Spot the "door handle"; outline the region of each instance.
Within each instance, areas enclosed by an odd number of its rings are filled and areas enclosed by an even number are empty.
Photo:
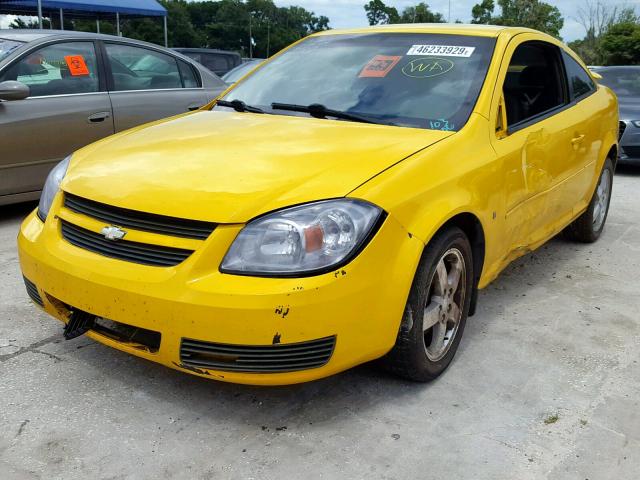
[[[102,122],[106,119],[110,117],[110,112],[109,112],[103,111],[105,112],[99,112],[92,114],[88,117],[88,122],[91,123],[97,123]]]
[[[188,109],[188,111],[194,111],[199,109],[203,105],[197,104],[192,104],[187,107]]]
[[[573,146],[576,146],[580,144],[584,140],[585,136],[583,133],[582,135],[578,135],[577,137],[572,138],[571,142]]]

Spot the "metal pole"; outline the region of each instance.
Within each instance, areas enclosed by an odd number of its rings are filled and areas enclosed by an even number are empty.
[[[270,21],[268,21],[267,26],[267,53],[266,58],[269,58],[270,52]]]
[[[37,2],[37,6],[38,18],[39,29],[43,29],[42,12],[42,0],[38,0]]]
[[[449,0],[448,5],[448,23],[451,23],[451,0]]]
[[[50,24],[50,30],[53,30],[53,14],[50,14],[49,18]]]
[[[97,32],[99,35],[100,31],[100,23],[99,18],[96,18],[96,26]]]
[[[252,28],[252,16],[250,11],[249,16],[249,58],[253,59],[253,47]]]
[[[167,20],[167,16],[164,16],[163,18],[164,32],[164,39],[165,47],[168,48],[168,37]]]
[[[63,30],[64,30],[64,21],[63,10],[61,7],[59,10],[60,25],[60,29]]]
[[[120,30],[120,19],[119,12],[116,12],[116,30],[117,36],[119,36],[121,35]]]

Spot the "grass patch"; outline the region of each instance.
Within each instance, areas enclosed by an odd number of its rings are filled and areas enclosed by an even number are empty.
[[[556,414],[555,414],[547,416],[544,420],[544,423],[547,425],[553,424],[557,422],[559,420],[559,416]]]

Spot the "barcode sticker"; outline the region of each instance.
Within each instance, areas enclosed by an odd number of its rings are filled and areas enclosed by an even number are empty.
[[[439,45],[413,45],[406,54],[409,55],[432,55],[458,57],[470,57],[475,50],[475,47]]]

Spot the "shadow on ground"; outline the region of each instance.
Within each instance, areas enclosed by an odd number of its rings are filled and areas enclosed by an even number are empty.
[[[21,220],[37,207],[38,203],[36,202],[26,202],[22,203],[7,205],[0,206],[0,220],[3,221]]]
[[[387,373],[374,362],[350,370],[326,379],[304,384],[278,387],[257,387],[224,383],[192,376],[116,351],[87,339],[59,343],[67,355],[84,364],[107,384],[129,384],[134,391],[159,403],[174,403],[213,421],[223,416],[227,422],[251,423],[258,427],[275,428],[307,422],[339,421],[362,414],[383,402],[388,406],[414,404],[430,389],[447,389],[462,376],[456,369],[466,369],[465,348],[487,338],[482,334],[494,322],[501,320],[493,314],[500,311],[510,311],[531,288],[547,284],[551,278],[585,246],[573,244],[560,239],[554,239],[538,251],[518,260],[505,270],[499,279],[480,295],[478,313],[469,320],[457,358],[446,373],[434,382],[423,384],[403,380]],[[526,281],[515,281],[526,273]],[[274,419],[281,419],[282,425],[273,424]]]

